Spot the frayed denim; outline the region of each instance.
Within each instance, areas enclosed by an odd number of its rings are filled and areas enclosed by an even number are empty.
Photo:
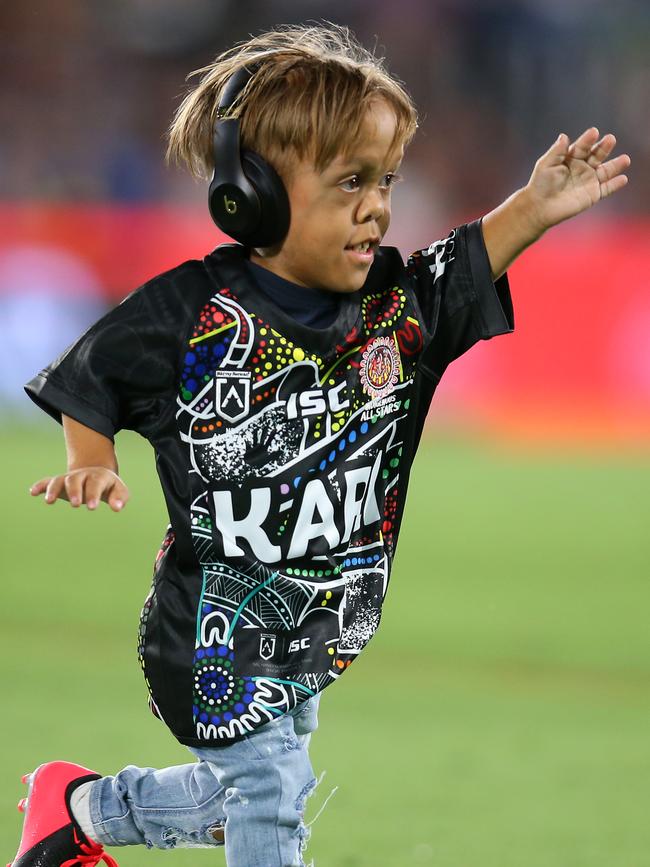
[[[318,724],[319,693],[294,710],[260,727],[252,734],[229,746],[214,748],[188,748],[199,760],[193,763],[160,769],[128,766],[114,776],[103,777],[91,786],[89,804],[95,839],[106,847],[137,844],[166,849],[184,846],[204,847],[225,846],[227,867],[305,867],[303,856],[310,830],[303,824],[305,801],[317,785],[308,754],[309,741]]]

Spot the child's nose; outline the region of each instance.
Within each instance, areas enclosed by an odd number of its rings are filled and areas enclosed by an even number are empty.
[[[384,214],[386,204],[384,200],[382,192],[378,189],[372,189],[366,194],[360,204],[357,217],[359,222],[365,222],[369,219],[379,220]]]

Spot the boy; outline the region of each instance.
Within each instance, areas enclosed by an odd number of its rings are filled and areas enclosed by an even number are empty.
[[[481,220],[452,230],[448,237],[412,254],[405,267],[396,249],[378,246],[390,222],[391,188],[417,124],[415,109],[403,88],[342,27],[287,27],[252,38],[217,57],[182,104],[171,127],[169,154],[186,160],[192,170],[215,168],[209,199],[213,218],[241,243],[223,244],[202,261],[185,262],[133,292],[26,386],[27,394],[64,426],[68,471],[36,482],[30,492],[94,509],[102,499],[119,512],[129,497],[119,473],[112,438],[121,427],[136,430],[152,443],[170,518],[141,618],[140,653],[153,710],[199,762],[160,770],[129,766],[115,776],[102,777],[76,764],[51,761],[30,776],[23,837],[13,866],[114,863],[103,845],[225,845],[228,867],[281,867],[304,864],[304,801],[316,783],[307,753],[321,691],[343,674],[377,630],[404,506],[409,470],[435,388],[447,365],[476,342],[515,328],[506,270],[519,253],[550,228],[624,186],[628,155],[607,161],[616,139],[589,128],[572,143],[562,134],[537,162],[528,184]]]

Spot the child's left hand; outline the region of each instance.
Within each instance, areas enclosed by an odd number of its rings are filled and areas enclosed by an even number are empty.
[[[599,131],[595,126],[584,131],[572,144],[566,134],[562,133],[547,152],[537,160],[526,190],[541,232],[589,208],[603,198],[616,192],[627,184],[628,178],[623,172],[632,163],[629,155],[625,153],[604,163],[616,144],[616,137],[609,132],[598,141]]]

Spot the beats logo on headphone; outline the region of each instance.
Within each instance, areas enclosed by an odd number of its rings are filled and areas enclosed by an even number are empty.
[[[213,147],[214,171],[208,194],[209,210],[215,224],[227,235],[246,246],[257,247],[272,246],[282,241],[288,232],[290,217],[290,209],[288,195],[282,179],[268,162],[254,151],[240,148],[240,119],[227,117],[228,110],[257,69],[256,65],[250,69],[243,67],[235,72],[226,83],[219,102],[214,128]]]

